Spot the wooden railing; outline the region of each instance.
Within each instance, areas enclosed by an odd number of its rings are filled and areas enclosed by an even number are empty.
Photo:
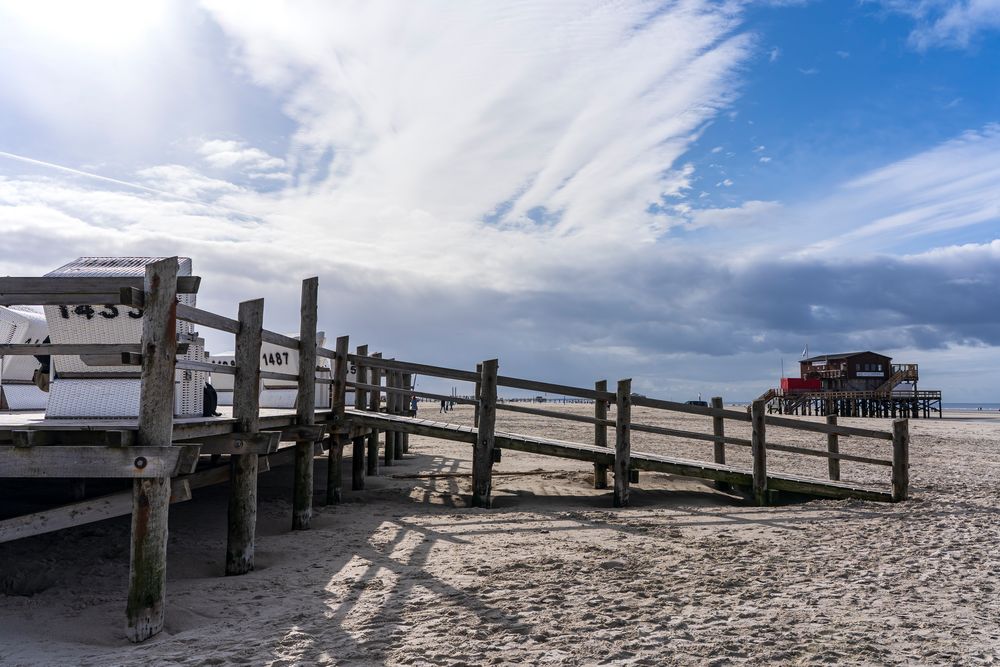
[[[713,398],[711,408],[651,398],[631,393],[629,380],[620,381],[617,392],[609,392],[605,381],[598,382],[593,389],[499,375],[495,378],[465,370],[425,365],[396,360],[390,361],[349,355],[349,360],[359,365],[417,372],[426,376],[477,383],[476,399],[472,400],[398,387],[377,387],[371,384],[354,385],[356,390],[411,395],[475,405],[482,411],[487,404],[492,409],[595,425],[594,444],[608,446],[607,429],[616,428],[616,458],[627,459],[628,433],[633,431],[713,443],[713,464],[726,465],[726,446],[748,447],[751,451],[754,485],[752,490],[756,501],[763,504],[767,501],[767,451],[775,451],[827,459],[829,480],[840,481],[840,461],[846,461],[891,468],[892,499],[897,501],[905,499],[908,493],[908,420],[894,419],[892,432],[837,424],[836,416],[828,416],[825,424],[766,414],[765,400],[754,401],[749,411],[724,409],[721,398]],[[484,395],[483,387],[494,386],[592,399],[595,407],[594,417],[584,415],[505,402],[494,395]],[[622,406],[626,401],[632,406],[685,414],[699,415],[712,418],[712,434],[633,422]],[[892,458],[880,458],[840,452],[840,438],[858,437],[892,442]],[[767,436],[767,428],[778,428],[826,435],[826,449],[816,449],[772,441]],[[751,423],[752,438],[726,436],[726,420]],[[635,473],[616,475],[616,504],[627,504],[628,479]],[[595,487],[604,489],[607,484],[607,465],[595,463]],[[484,425],[476,418],[480,440],[491,442],[493,434],[484,433]],[[607,410],[613,404],[619,407],[616,419],[608,419]],[[492,460],[493,456],[484,443],[481,457]],[[488,500],[480,498],[481,503],[488,505]],[[486,368],[488,361],[479,366]]]
[[[891,375],[875,392],[881,396],[888,397],[892,396],[894,388],[899,384],[903,382],[916,382],[919,378],[917,364],[893,364],[891,367]]]

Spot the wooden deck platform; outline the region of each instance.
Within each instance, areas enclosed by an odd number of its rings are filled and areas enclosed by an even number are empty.
[[[88,431],[99,432],[119,430],[135,432],[138,428],[138,419],[46,419],[44,411],[17,411],[13,412],[0,412],[0,442],[11,442],[13,430],[61,431],[72,432]],[[237,429],[231,406],[219,406],[220,417],[173,418],[173,442],[179,442],[231,433]],[[264,408],[259,410],[261,430],[277,430],[297,425],[297,416],[293,409],[270,409]],[[330,410],[317,410],[315,414],[318,424],[327,421]]]
[[[410,417],[348,409],[345,416],[350,423],[360,426],[475,444],[479,430],[473,427]],[[660,472],[723,482],[750,488],[753,481],[753,471],[722,464],[697,461],[632,451],[629,457],[632,469]],[[590,462],[610,466],[614,464],[615,449],[526,435],[495,431],[494,438],[498,448]],[[893,499],[890,491],[845,482],[815,479],[783,473],[768,473],[767,478],[768,489],[828,498],[850,498],[888,502]]]

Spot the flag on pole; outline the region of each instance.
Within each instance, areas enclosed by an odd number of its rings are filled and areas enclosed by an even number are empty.
[[[809,351],[808,344],[806,344],[803,350],[802,354],[802,358],[807,358],[809,355]]]

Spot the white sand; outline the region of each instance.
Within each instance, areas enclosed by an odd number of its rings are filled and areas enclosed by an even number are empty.
[[[697,481],[644,473],[633,491],[633,508],[612,510],[609,491],[593,491],[590,465],[505,451],[497,473],[542,470],[545,474],[495,477],[495,509],[464,508],[468,477],[425,479],[368,478],[369,491],[351,493],[348,481],[342,506],[317,509],[313,531],[291,534],[288,467],[262,475],[256,571],[244,577],[223,578],[226,488],[200,490],[194,500],[172,507],[166,631],[142,645],[129,645],[122,630],[128,561],[128,517],[0,546],[0,588],[33,595],[0,595],[0,665],[229,664],[744,664],[997,664],[1000,660],[1000,420],[992,414],[973,413],[960,418],[911,421],[911,501],[896,505],[851,501],[818,501],[757,509]],[[411,436],[411,454],[388,473],[469,472],[471,451],[465,446]],[[501,412],[499,428],[587,441],[592,427]],[[632,449],[706,458],[712,445],[637,434]],[[827,461],[771,453],[770,466],[822,476]],[[709,419],[680,416],[651,418],[637,409],[633,419],[709,431]],[[844,479],[887,481],[889,470],[844,462]],[[769,439],[823,447],[824,436],[772,429]],[[842,439],[841,451],[888,457],[889,445]],[[841,422],[887,429],[888,420],[845,419]],[[421,404],[422,416],[437,417],[437,407]],[[470,407],[451,414],[467,423]],[[587,414],[590,405],[562,408]],[[741,450],[731,460],[749,461]]]

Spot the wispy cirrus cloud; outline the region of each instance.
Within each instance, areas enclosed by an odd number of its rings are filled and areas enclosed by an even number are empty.
[[[912,253],[952,244],[954,235],[977,242],[988,242],[997,237],[1000,226],[1000,152],[1000,124],[990,124],[838,183],[809,198],[779,202],[747,201],[737,207],[686,212],[688,218],[707,230],[727,228],[730,232],[707,237],[733,250],[739,247],[741,253],[820,257],[833,251],[864,256],[869,253]],[[746,235],[734,234],[734,229],[746,229]]]
[[[1000,0],[877,0],[888,10],[905,14],[915,19],[917,24],[910,35],[909,41],[912,46],[920,50],[936,47],[966,48],[975,43],[976,39],[985,32],[1000,30]]]
[[[352,3],[282,7],[282,21],[276,21],[271,8],[248,10],[244,4],[211,0],[205,4],[238,46],[240,62],[257,82],[287,96],[285,110],[298,122],[291,158],[300,187],[353,202],[355,217],[391,207],[439,219],[460,220],[477,234],[478,221],[487,220],[496,227],[546,227],[557,233],[653,239],[659,226],[646,209],[687,187],[677,162],[703,126],[736,92],[735,68],[750,54],[750,36],[737,33],[737,16],[710,2],[608,4],[599,2],[509,5],[481,2],[412,5],[403,10],[395,3]]]
[[[994,234],[1000,222],[1000,141],[1000,125],[992,124],[978,130],[970,131],[930,149],[862,175],[848,182],[826,202],[826,209],[854,222],[835,237],[823,240],[821,247],[866,245],[870,248],[886,250],[920,237],[930,237],[947,231],[987,225]]]

